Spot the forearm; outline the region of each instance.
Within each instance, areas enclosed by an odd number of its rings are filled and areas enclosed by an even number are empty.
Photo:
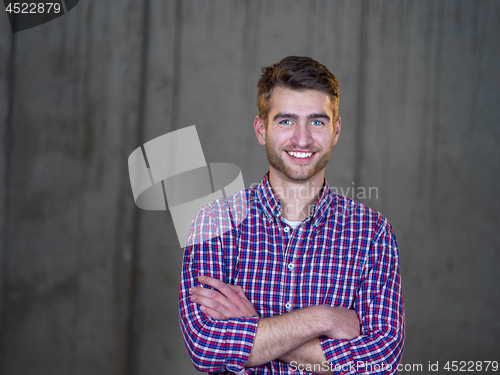
[[[340,307],[335,307],[323,305],[315,305],[277,316],[260,319],[255,336],[251,352],[246,364],[247,367],[257,366],[279,358],[284,355],[291,352],[312,340],[321,336],[325,336],[335,339],[351,339],[358,336],[360,323],[355,311]]]
[[[319,338],[316,338],[304,344],[281,356],[279,360],[290,364],[294,369],[311,368],[315,374],[322,375],[331,375],[330,366],[322,350],[321,343]]]
[[[245,367],[251,367],[260,365],[276,359],[298,348],[323,334],[328,326],[328,306],[318,305],[292,311],[292,312],[281,315],[260,319],[251,352]]]

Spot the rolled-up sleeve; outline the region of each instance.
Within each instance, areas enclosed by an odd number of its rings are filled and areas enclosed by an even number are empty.
[[[372,244],[367,254],[360,285],[353,306],[357,313],[361,323],[361,335],[352,340],[337,340],[321,336],[321,344],[324,354],[334,373],[342,374],[365,373],[389,374],[397,372],[397,367],[401,359],[404,343],[405,325],[403,301],[400,277],[399,258],[397,243],[391,226],[387,223]]]
[[[234,259],[236,250],[231,245],[231,241],[222,243],[222,237],[230,238],[231,234],[223,234],[217,224],[216,215],[204,207],[198,214],[192,225],[184,254],[180,290],[179,302],[180,324],[185,343],[192,361],[197,370],[209,372],[219,372],[228,371],[238,374],[246,374],[252,371],[244,367],[250,355],[258,325],[258,317],[242,318],[235,318],[224,320],[213,319],[203,314],[198,305],[189,300],[189,288],[204,286],[196,279],[201,275],[211,276],[227,283],[231,282],[231,266],[226,259]]]

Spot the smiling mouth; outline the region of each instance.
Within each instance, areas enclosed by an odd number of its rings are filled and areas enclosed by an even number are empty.
[[[286,151],[289,155],[295,158],[301,159],[305,159],[310,157],[315,153],[311,152],[302,152]]]

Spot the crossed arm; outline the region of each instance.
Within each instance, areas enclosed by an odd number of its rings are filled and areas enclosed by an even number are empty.
[[[296,310],[289,313],[272,317],[260,318],[254,342],[246,366],[251,367],[260,365],[276,359],[289,363],[293,361],[298,364],[307,365],[321,364],[326,360],[321,347],[319,337],[326,336],[335,339],[352,339],[360,335],[360,322],[355,311],[341,307],[335,307],[323,305],[318,305]],[[230,285],[209,276],[200,276],[198,280],[203,284],[212,287],[216,290],[200,287],[192,287],[189,291],[191,301],[197,303],[204,314],[215,319],[223,319],[258,316],[254,307],[248,299],[240,286]],[[329,370],[318,374],[332,374]]]

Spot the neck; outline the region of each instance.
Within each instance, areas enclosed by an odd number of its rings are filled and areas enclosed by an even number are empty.
[[[301,221],[308,217],[315,203],[318,199],[324,183],[324,169],[309,179],[304,181],[299,181],[291,180],[279,172],[271,168],[269,175],[269,181],[274,192],[280,200],[282,208],[282,216],[286,219],[292,221]]]

